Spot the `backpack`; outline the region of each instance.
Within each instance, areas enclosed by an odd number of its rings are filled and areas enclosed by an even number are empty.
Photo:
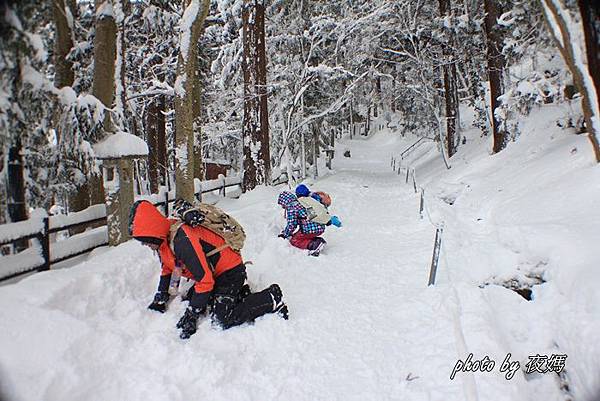
[[[308,216],[308,220],[311,221],[322,224],[327,224],[330,220],[330,216],[326,208],[322,203],[311,197],[299,197],[298,202],[306,209]]]
[[[204,203],[200,203],[185,211],[182,217],[186,214],[192,211],[197,211],[205,218],[199,225],[209,230],[214,232],[220,236],[225,240],[224,244],[207,253],[206,256],[209,257],[229,247],[235,252],[240,253],[245,241],[246,236],[242,226],[232,217],[216,206]],[[183,220],[171,225],[169,238],[171,245],[177,231],[181,225],[186,224]]]

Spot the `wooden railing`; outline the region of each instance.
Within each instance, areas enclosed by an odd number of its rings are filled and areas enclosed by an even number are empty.
[[[29,273],[49,270],[52,265],[81,255],[108,244],[108,238],[106,228],[106,210],[105,205],[99,204],[82,211],[64,215],[33,217],[24,221],[0,225],[0,248],[7,245],[27,241],[30,245],[20,252],[15,254],[0,256],[0,282]],[[201,200],[202,194],[219,190],[219,195],[226,196],[228,187],[241,187],[241,179],[237,177],[220,177],[219,179],[201,182],[200,189],[195,193],[196,199]],[[166,191],[161,195],[151,195],[147,197],[156,206],[162,207],[164,214],[169,216],[169,205],[176,200],[172,192]],[[83,227],[97,226],[99,223],[101,226],[56,242],[51,241],[52,236],[61,232]],[[156,201],[156,199],[163,196],[163,200]]]

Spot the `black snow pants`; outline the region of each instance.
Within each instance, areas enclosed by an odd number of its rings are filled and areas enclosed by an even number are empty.
[[[213,294],[212,316],[213,322],[220,325],[224,330],[253,320],[267,313],[273,312],[273,300],[268,288],[256,293],[252,293],[240,301],[239,296],[247,276],[245,266],[241,265],[225,272],[216,278],[212,294]]]

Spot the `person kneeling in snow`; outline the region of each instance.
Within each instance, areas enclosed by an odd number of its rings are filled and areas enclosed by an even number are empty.
[[[190,288],[189,305],[176,327],[183,329],[179,337],[186,339],[195,333],[199,316],[205,312],[212,294],[212,321],[225,329],[251,321],[267,313],[278,313],[287,320],[287,307],[282,299],[283,295],[279,286],[275,284],[260,292],[241,297],[246,277],[246,268],[239,253],[226,246],[223,238],[219,234],[199,225],[203,219],[197,210],[186,214],[185,224],[180,225],[170,237],[171,226],[178,223],[178,219],[167,219],[149,201],[136,201],[132,207],[130,215],[129,227],[131,236],[159,253],[162,269],[157,292],[153,301],[147,308],[164,313],[170,297],[168,293],[171,276],[176,266],[181,267],[181,275],[195,281],[194,286]],[[221,250],[208,256],[215,249]]]
[[[292,192],[284,191],[278,196],[278,203],[285,211],[287,223],[286,226],[278,236],[285,239],[289,239],[291,244],[297,248],[309,250],[309,255],[318,256],[326,243],[326,241],[320,236],[325,230],[326,225],[315,221],[310,221],[306,208],[299,203],[297,198]]]
[[[333,225],[339,228],[342,226],[341,220],[336,216],[332,216],[329,218],[328,209],[331,204],[331,197],[327,193],[319,191],[315,192],[311,192],[307,186],[303,184],[296,186],[295,193],[298,200],[306,209],[308,205],[311,205],[311,200],[306,198],[311,198],[323,205],[325,212],[327,212],[327,217],[329,219],[325,224],[326,226]]]

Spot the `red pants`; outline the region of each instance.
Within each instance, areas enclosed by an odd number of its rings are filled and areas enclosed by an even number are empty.
[[[290,243],[294,246],[301,249],[309,249],[309,245],[313,239],[318,237],[318,234],[310,233],[312,234],[304,234],[299,231],[292,235],[292,236],[290,240]]]

